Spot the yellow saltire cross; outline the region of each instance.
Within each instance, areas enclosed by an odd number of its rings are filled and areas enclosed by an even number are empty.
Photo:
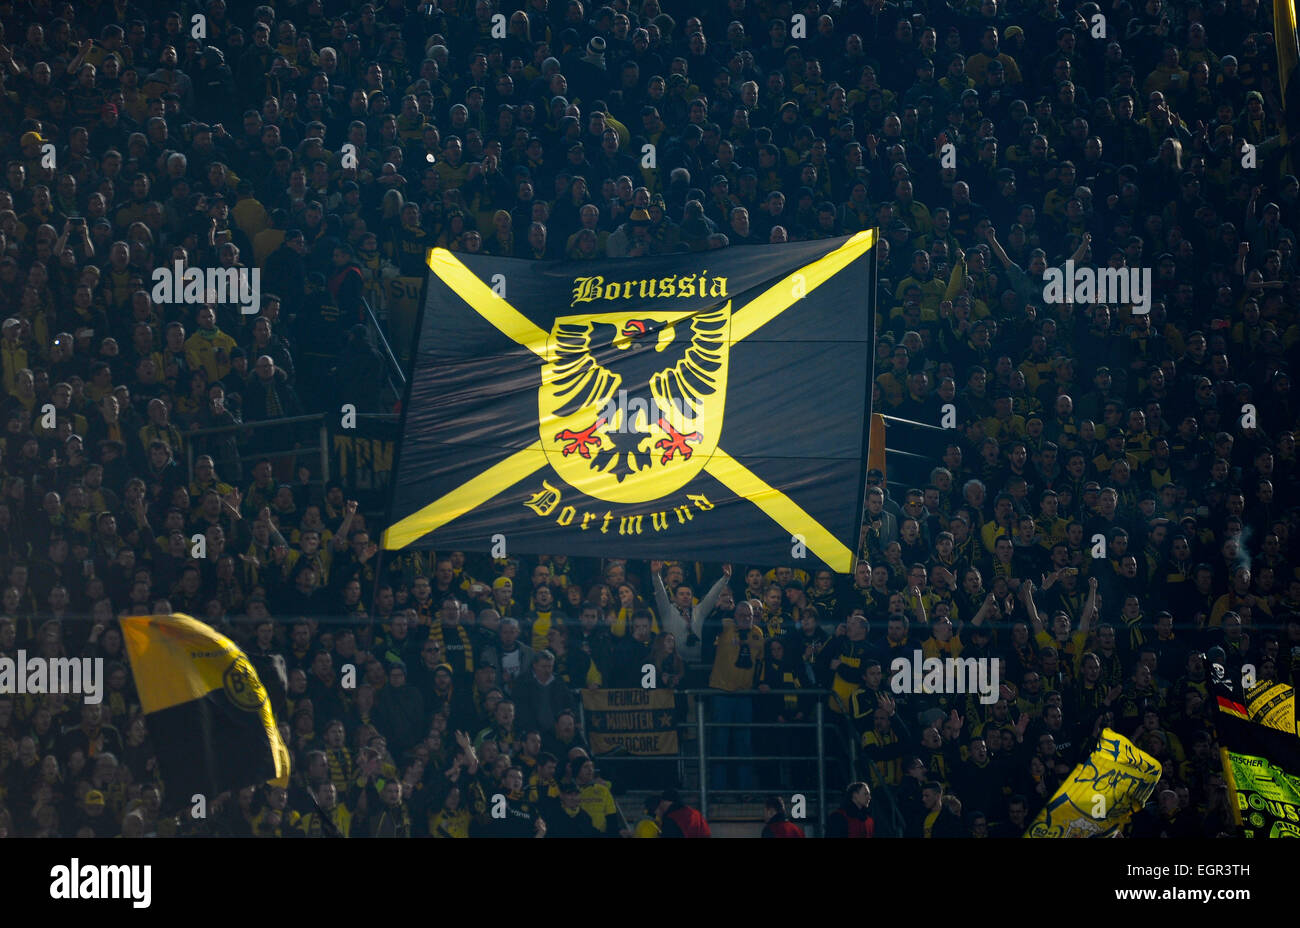
[[[390,526],[382,536],[383,549],[398,550],[479,506],[546,466],[548,460],[540,440],[483,471],[480,475]],[[748,500],[792,534],[803,534],[805,545],[828,565],[836,565],[842,573],[852,572],[856,559],[854,553],[782,491],[770,486],[719,446],[704,469],[731,491]],[[736,312],[731,321],[732,345],[745,339],[867,252],[875,243],[875,230],[866,230],[853,236],[834,251],[784,277]],[[534,353],[543,362],[549,361],[549,336],[466,267],[452,252],[439,247],[430,251],[427,265],[447,286],[504,335]]]

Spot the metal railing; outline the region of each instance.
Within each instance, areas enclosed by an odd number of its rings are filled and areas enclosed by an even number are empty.
[[[266,428],[276,428],[313,422],[318,424],[318,444],[314,446],[295,442],[295,447],[281,451],[270,451],[237,455],[231,463],[241,464],[266,458],[271,459],[317,454],[320,466],[320,477],[319,482],[322,486],[330,480],[329,450],[328,432],[324,414],[318,413],[251,422],[246,422],[236,425],[197,429],[183,434],[186,453],[188,478],[191,483],[194,479],[195,448],[193,438],[202,436],[235,433]]]
[[[633,755],[613,752],[595,756],[616,765],[628,762],[645,764],[677,762],[679,780],[686,780],[685,764],[692,760],[697,765],[699,812],[708,818],[711,797],[736,797],[772,792],[759,787],[728,789],[710,787],[710,764],[804,764],[816,766],[815,782],[809,784],[786,782],[779,787],[782,794],[810,794],[816,798],[818,835],[825,836],[829,811],[827,777],[827,728],[834,730],[841,717],[827,714],[827,698],[832,691],[819,689],[768,690],[747,689],[729,692],[710,688],[674,689],[675,694],[693,699],[693,718],[674,724],[680,736],[692,732],[695,737],[694,751],[690,751],[679,736],[678,755]],[[812,708],[813,722],[715,722],[706,716],[706,702],[719,696],[742,697],[778,697],[791,695],[815,700]],[[774,729],[786,732],[813,730],[815,739],[815,754],[713,754],[710,750],[710,732],[725,729],[765,730]],[[850,781],[856,778],[857,762],[854,738],[848,738],[850,746],[847,757]],[[576,700],[580,730],[587,731],[584,708],[580,696]]]
[[[695,721],[699,768],[700,813],[707,819],[709,802],[709,763],[801,762],[814,761],[816,765],[816,786],[819,835],[825,835],[827,821],[825,747],[824,728],[826,703],[820,698],[830,692],[818,690],[772,691],[749,690],[727,691],[710,689],[700,690],[685,690],[687,695],[695,697]],[[760,696],[784,695],[789,692],[816,697],[813,722],[765,722],[721,723],[706,720],[704,708],[705,698],[723,696]],[[787,730],[815,728],[816,754],[812,757],[793,755],[772,756],[758,755],[729,755],[709,758],[707,730],[727,728],[761,729],[774,728]],[[750,791],[721,789],[714,792],[720,794],[736,794]],[[801,792],[800,788],[786,784],[784,792]]]
[[[368,300],[363,296],[361,301],[381,354],[389,371],[385,378],[388,388],[393,394],[395,403],[400,403],[404,397],[407,379],[383,330],[383,326]]]
[[[908,486],[923,486],[928,480],[930,471],[941,462],[945,444],[955,433],[935,425],[883,414],[887,433],[886,446],[886,460],[897,466],[887,466],[887,477],[890,484]]]
[[[852,781],[857,782],[859,778],[857,772],[860,759],[865,761],[868,774],[866,780],[871,788],[873,813],[879,805],[883,805],[887,816],[877,814],[872,816],[876,821],[876,836],[900,838],[905,836],[906,826],[899,799],[894,789],[885,779],[884,775],[871,757],[860,758],[860,743],[856,738],[851,740],[851,759]],[[879,802],[883,796],[884,802]]]

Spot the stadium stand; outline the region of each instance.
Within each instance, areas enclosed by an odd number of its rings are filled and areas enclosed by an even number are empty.
[[[0,0],[0,372],[3,376],[0,655],[104,657],[108,691],[99,706],[58,695],[0,695],[0,835],[71,836],[703,836],[701,776],[778,836],[801,836],[787,787],[812,783],[813,717],[823,718],[831,834],[1018,837],[1106,724],[1163,763],[1157,796],[1127,827],[1132,834],[1201,838],[1233,833],[1209,708],[1207,655],[1293,685],[1300,662],[1300,493],[1296,456],[1300,198],[1300,90],[1280,86],[1270,9],[1258,0],[847,0],[840,2],[582,0],[308,0],[266,3]],[[898,438],[928,430],[926,454],[870,477],[858,570],[847,578],[786,564],[656,563],[378,551],[382,517],[312,456],[320,416],[350,402],[369,415],[396,410],[413,332],[391,282],[423,276],[427,248],[535,259],[633,257],[835,237],[880,228],[874,402]],[[193,614],[238,641],[267,682],[295,766],[291,784],[217,796],[204,823],[176,818],[135,693],[117,616]],[[635,685],[647,660],[676,691],[680,757],[592,757],[581,692]],[[998,698],[895,693],[889,663],[911,652],[998,660]],[[1124,303],[1050,303],[1042,298],[1045,269],[1076,263],[1152,271],[1149,314]],[[256,305],[232,291],[154,289],[175,266],[259,271]],[[698,701],[710,719],[708,772],[692,762]]]

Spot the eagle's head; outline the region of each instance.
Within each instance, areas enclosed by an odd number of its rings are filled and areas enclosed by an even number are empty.
[[[654,347],[659,351],[664,350],[673,340],[675,336],[674,326],[670,325],[664,325],[661,321],[650,318],[635,318],[625,322],[618,335],[613,341],[614,346],[621,349],[631,348],[634,342],[654,333],[657,326],[660,326]]]

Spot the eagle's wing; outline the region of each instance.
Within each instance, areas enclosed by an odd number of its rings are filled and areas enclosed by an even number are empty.
[[[561,405],[555,412],[556,417],[564,418],[574,415],[587,408],[599,413],[616,394],[622,378],[598,363],[591,350],[593,324],[588,321],[580,323],[559,323],[556,329],[554,342],[555,348],[554,375],[552,382],[554,393]]]
[[[653,375],[650,380],[651,392],[663,410],[679,409],[694,416],[699,414],[706,399],[716,392],[719,384],[718,376],[724,367],[726,343],[725,339],[732,305],[728,302],[714,311],[694,315],[691,320],[692,336],[690,344],[681,360]]]

